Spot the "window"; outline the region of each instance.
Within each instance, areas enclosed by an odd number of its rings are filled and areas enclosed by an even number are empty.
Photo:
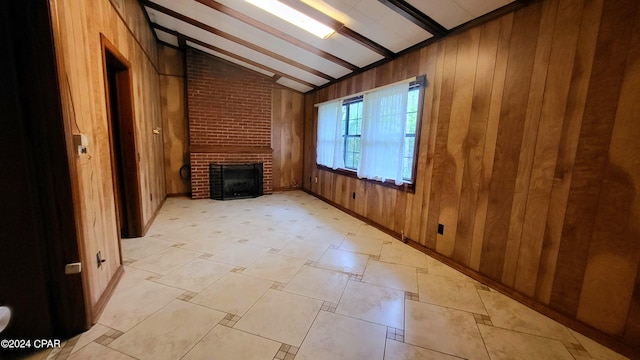
[[[416,135],[419,112],[420,96],[419,98],[421,86],[417,84],[410,87],[408,94],[406,124],[404,148],[403,155],[403,179],[409,182],[412,181],[414,159],[416,146]]]
[[[425,81],[423,76],[421,80],[401,85],[394,90],[386,87],[381,90],[375,90],[367,94],[340,100],[320,105],[319,113],[318,164],[337,169],[342,169],[357,173],[358,177],[383,181],[392,180],[398,185],[405,183],[412,183],[417,144],[416,136],[419,125],[421,96]],[[321,118],[320,113],[327,114],[326,108],[339,106],[338,114],[340,121],[334,122],[335,136],[333,140],[323,135],[322,145],[320,139]],[[323,162],[319,155],[325,147],[329,147],[337,159],[341,153],[342,158]],[[324,130],[324,134],[334,132],[334,130]],[[324,119],[325,126],[331,121]],[[331,109],[332,117],[337,112]]]
[[[344,160],[345,168],[353,170],[357,170],[360,157],[360,140],[362,128],[362,112],[363,98],[361,96],[344,102],[342,106],[342,136],[344,144]]]

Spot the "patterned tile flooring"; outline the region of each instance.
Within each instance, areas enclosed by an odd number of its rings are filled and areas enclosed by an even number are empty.
[[[223,201],[168,198],[146,237],[122,240],[125,273],[97,324],[90,330],[64,343],[63,347],[44,354],[33,354],[32,358],[67,359],[298,359],[625,359],[618,354],[533,311],[352,217],[303,192],[295,191],[242,200]]]

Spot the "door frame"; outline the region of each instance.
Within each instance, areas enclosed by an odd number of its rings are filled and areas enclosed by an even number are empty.
[[[118,231],[118,239],[121,240],[121,216],[126,216],[127,231],[127,237],[138,237],[143,235],[144,227],[142,216],[142,208],[139,163],[140,156],[136,144],[136,139],[133,92],[133,84],[131,70],[131,64],[105,36],[101,34],[102,57],[107,119],[108,126],[114,197]],[[113,116],[112,111],[108,72],[109,67],[114,67],[118,69],[116,76],[116,89],[118,100],[118,112],[117,117]],[[118,132],[119,142],[114,139],[114,121],[118,122]],[[121,208],[119,197],[124,197],[127,205],[125,210]],[[121,177],[125,183],[120,187],[118,172],[122,172]],[[117,151],[120,151],[122,162],[117,161]],[[121,263],[122,263],[122,248],[119,243]],[[120,188],[124,189],[125,194],[121,194]],[[120,143],[120,149],[117,148]]]

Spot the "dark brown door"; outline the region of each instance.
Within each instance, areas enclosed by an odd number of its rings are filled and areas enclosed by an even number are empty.
[[[71,175],[74,164],[69,161],[69,149],[62,109],[49,11],[49,0],[0,1],[0,45],[3,51],[0,61],[0,161],[2,165],[0,200],[0,305],[12,308],[12,320],[0,336],[3,339],[20,338],[65,338],[86,330],[88,323],[81,274],[64,275],[65,264],[80,261]],[[5,356],[0,348],[0,359]]]

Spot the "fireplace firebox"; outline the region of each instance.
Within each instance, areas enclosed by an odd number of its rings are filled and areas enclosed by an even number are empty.
[[[263,195],[263,163],[254,163],[250,164],[210,164],[210,199],[223,200],[247,198],[253,198]]]

